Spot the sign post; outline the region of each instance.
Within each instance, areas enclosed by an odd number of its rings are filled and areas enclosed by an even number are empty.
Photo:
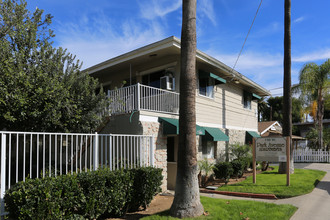
[[[264,138],[253,139],[253,183],[256,183],[256,160],[260,161],[279,162],[286,162],[287,164],[287,186],[291,185],[290,184],[290,137],[262,137]]]
[[[286,166],[287,182],[287,186],[290,186],[290,137],[288,137],[290,136],[286,137],[286,151],[287,157]]]
[[[253,140],[253,146],[252,150],[253,158],[253,168],[252,166],[253,170],[253,184],[257,183],[256,182],[256,145],[255,147],[256,143],[256,141],[254,137]]]

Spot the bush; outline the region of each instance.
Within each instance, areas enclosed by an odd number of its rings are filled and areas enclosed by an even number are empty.
[[[76,175],[68,175],[64,176],[60,176],[56,178],[52,177],[47,177],[43,179],[26,179],[26,182],[19,182],[12,187],[6,192],[5,197],[6,208],[9,213],[9,217],[13,219],[52,219],[73,218],[77,218],[82,211],[82,205],[85,201],[85,197],[82,190],[79,186]]]
[[[162,169],[157,169],[149,167],[145,167],[147,168],[132,169],[131,171],[133,182],[133,188],[134,190],[131,194],[131,196],[129,205],[129,209],[130,211],[134,211],[138,210],[141,205],[144,209],[149,205],[153,198],[156,194],[157,193],[161,191],[160,187],[162,182]]]
[[[248,145],[232,144],[234,145],[230,145],[229,149],[230,151],[230,155],[234,158],[232,159],[237,159],[239,160],[243,158],[251,156],[252,152],[252,148]]]
[[[66,175],[55,177],[48,177],[41,179],[28,179],[24,182],[19,182],[6,191],[5,197],[6,209],[9,213],[9,217],[13,219],[96,219],[102,217],[115,217],[122,216],[130,208],[138,209],[141,205],[145,207],[150,203],[154,195],[160,191],[160,187],[162,180],[162,169],[147,167],[149,168],[139,168],[131,170],[123,170],[111,171],[107,169],[71,175]]]
[[[216,177],[216,178],[220,179],[224,179],[226,184],[228,183],[230,177],[233,173],[233,168],[231,164],[232,163],[226,162],[220,162],[216,163],[213,169],[214,173]]]
[[[253,160],[252,156],[247,156],[249,157],[244,157],[239,160],[242,161],[244,167],[243,168],[245,172],[248,168],[252,168],[253,166]]]
[[[232,166],[233,170],[233,176],[237,178],[235,179],[242,177],[244,172],[244,170],[245,162],[241,160],[234,160],[230,162]]]
[[[214,164],[211,162],[206,158],[202,159],[204,160],[198,161],[198,166],[200,171],[199,178],[199,182],[202,187],[206,187],[207,183],[209,179],[209,173],[213,170]]]

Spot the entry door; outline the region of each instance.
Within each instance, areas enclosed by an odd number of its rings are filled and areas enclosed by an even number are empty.
[[[173,190],[175,189],[175,185],[177,172],[177,160],[178,140],[178,136],[168,136],[167,139],[167,187],[169,190]]]

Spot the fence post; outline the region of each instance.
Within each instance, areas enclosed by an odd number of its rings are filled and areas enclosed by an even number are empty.
[[[150,138],[150,166],[152,166],[153,168],[154,164],[154,137],[153,134]]]
[[[140,108],[140,83],[137,83],[137,109],[139,112]]]
[[[97,132],[95,132],[95,136],[94,149],[94,170],[97,170],[99,165],[99,160],[98,162],[99,156],[99,150],[98,152],[99,144],[99,136]]]
[[[1,215],[3,215],[5,211],[5,207],[4,199],[6,183],[6,135],[2,133],[1,142],[1,190],[0,194],[1,204]]]

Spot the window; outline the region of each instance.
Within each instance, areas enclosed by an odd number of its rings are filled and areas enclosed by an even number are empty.
[[[160,88],[160,78],[164,76],[165,70],[160,70],[162,71],[155,72],[147,75],[143,75],[142,78],[142,84],[157,88]]]
[[[215,144],[214,143],[216,142],[212,141],[208,141],[204,139],[202,139],[202,152],[203,158],[212,159],[216,158],[214,156],[214,148]]]
[[[174,90],[175,88],[175,83],[174,74],[171,72],[166,70],[162,70],[160,71],[154,72],[150,74],[142,76],[142,84],[157,88],[160,88]],[[166,84],[165,86],[160,83],[165,83],[163,82],[162,82],[161,78],[166,78]]]
[[[208,97],[213,98],[214,96],[214,79],[209,76],[209,73],[201,72],[199,74],[199,94]]]
[[[244,91],[243,100],[244,108],[247,109],[251,109],[252,94]]]

